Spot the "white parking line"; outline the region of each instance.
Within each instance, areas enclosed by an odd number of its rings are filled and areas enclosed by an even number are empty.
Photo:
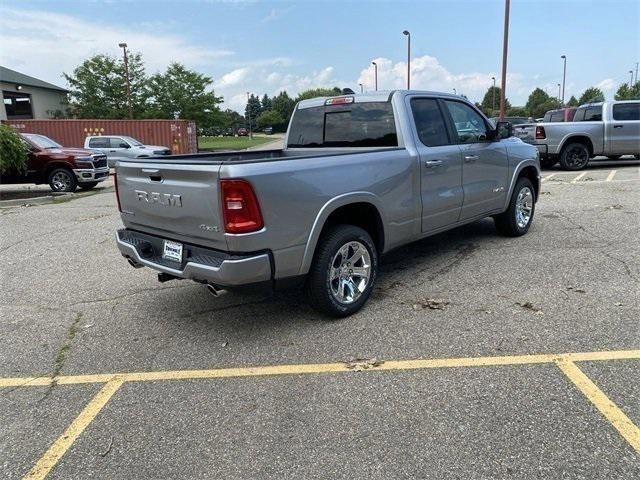
[[[573,179],[570,183],[576,183],[585,176],[589,172],[585,171],[583,172]]]
[[[617,170],[612,170],[607,177],[605,181],[608,182],[612,181],[614,177],[617,172]]]
[[[556,173],[553,173],[547,176],[542,179],[542,182],[544,182],[550,179],[556,175]]]

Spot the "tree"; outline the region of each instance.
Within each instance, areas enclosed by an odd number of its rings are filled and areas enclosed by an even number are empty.
[[[540,117],[544,114],[546,110],[542,112],[542,115],[539,114],[541,110],[540,106],[548,102],[551,98],[545,91],[540,88],[536,88],[529,96],[526,104],[526,108],[530,115],[536,118]]]
[[[266,93],[265,93],[261,101],[261,112],[265,112],[271,110],[273,106],[272,101],[268,96]]]
[[[14,173],[23,172],[26,168],[26,164],[28,152],[27,146],[13,127],[4,124],[0,124],[0,175],[7,172]]]
[[[512,107],[507,110],[505,115],[511,117],[527,117],[529,116],[529,112],[527,111],[526,107]]]
[[[628,83],[622,84],[617,91],[615,95],[615,100],[631,100],[640,99],[640,82],[636,82],[635,84],[630,87]]]
[[[262,106],[259,97],[251,94],[247,104],[245,108],[245,119],[246,119],[253,124],[261,112]]]
[[[500,87],[496,87],[490,86],[484,96],[482,101],[480,104],[481,109],[487,116],[492,117],[498,116],[499,112],[500,104],[500,99],[501,91]],[[505,99],[505,111],[512,107],[511,106],[508,100],[509,99]],[[495,93],[495,107],[494,109],[494,95]]]
[[[591,87],[586,89],[584,93],[581,96],[579,100],[579,105],[582,105],[588,103],[604,101],[604,94],[599,88],[595,87]]]
[[[165,73],[152,75],[149,80],[149,108],[145,116],[152,118],[182,118],[196,121],[201,128],[211,127],[219,117],[219,104],[223,102],[222,97],[216,97],[213,90],[207,91],[208,86],[214,82],[211,78],[188,69],[178,63],[171,63]]]
[[[579,103],[575,96],[572,95],[566,105],[568,107],[575,107],[579,106]]]
[[[285,122],[288,122],[290,119],[293,111],[295,107],[295,101],[289,97],[286,91],[283,91],[273,98],[272,103],[272,107],[274,111],[278,112]]]
[[[71,115],[80,118],[100,118],[113,119],[128,118],[128,109],[124,61],[108,55],[98,54],[86,60],[74,70],[72,74],[63,74],[69,84],[70,109]],[[146,101],[148,96],[147,81],[141,54],[133,53],[128,56],[129,77],[131,86],[131,97],[133,116],[138,119],[143,116],[146,109]]]
[[[330,88],[317,88],[304,91],[300,93],[296,99],[296,103],[297,102],[307,99],[318,97],[323,97],[340,95],[342,93],[341,89],[337,87]]]
[[[269,126],[273,127],[275,129],[281,128],[284,124],[285,120],[278,112],[273,110],[269,110],[261,113],[258,117],[256,121],[258,127],[263,128]]]
[[[558,99],[553,97],[549,97],[549,99],[543,103],[536,106],[534,110],[529,113],[535,118],[539,118],[544,116],[547,111],[561,108],[562,106]]]

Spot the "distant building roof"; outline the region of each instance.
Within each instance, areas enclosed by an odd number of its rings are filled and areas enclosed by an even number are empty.
[[[4,82],[36,87],[64,92],[68,92],[68,90],[50,83],[38,79],[4,67],[0,66],[0,81]]]

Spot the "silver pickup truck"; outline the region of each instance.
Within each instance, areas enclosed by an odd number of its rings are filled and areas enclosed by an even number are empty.
[[[516,136],[539,149],[543,166],[550,167],[559,162],[564,170],[579,170],[585,168],[592,157],[603,155],[615,160],[624,155],[633,155],[640,158],[640,100],[626,101],[601,102],[582,105],[576,110],[572,121],[517,125],[513,129]]]
[[[282,149],[252,152],[180,155],[170,157],[120,160],[116,164],[116,196],[125,228],[117,231],[116,240],[121,253],[133,267],[147,266],[159,272],[159,281],[187,278],[207,285],[213,294],[238,286],[265,283],[274,288],[303,282],[311,306],[329,315],[342,318],[359,310],[369,297],[376,282],[380,255],[399,246],[492,215],[499,233],[519,237],[529,230],[540,188],[540,169],[537,149],[511,136],[511,126],[504,122],[495,128],[473,104],[453,95],[415,91],[394,91],[304,100],[296,106]]]

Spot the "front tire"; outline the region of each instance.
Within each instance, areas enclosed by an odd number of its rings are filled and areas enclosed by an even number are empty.
[[[588,147],[584,143],[574,142],[575,143],[570,143],[563,148],[560,157],[560,164],[563,169],[572,171],[584,169],[588,164],[590,157],[590,152]]]
[[[337,225],[329,229],[322,237],[318,245],[311,268],[309,272],[305,286],[305,292],[310,305],[315,309],[331,317],[342,318],[356,313],[367,301],[373,289],[377,277],[378,263],[378,255],[375,245],[370,236],[366,231],[358,227],[350,225]]]
[[[501,214],[494,217],[495,226],[497,230],[501,235],[513,237],[521,236],[527,233],[532,222],[535,210],[535,191],[532,183],[528,178],[522,177],[517,182],[511,197],[508,209]]]
[[[53,192],[74,192],[77,187],[77,181],[74,173],[70,169],[64,168],[57,168],[52,170],[48,178],[48,182]]]

